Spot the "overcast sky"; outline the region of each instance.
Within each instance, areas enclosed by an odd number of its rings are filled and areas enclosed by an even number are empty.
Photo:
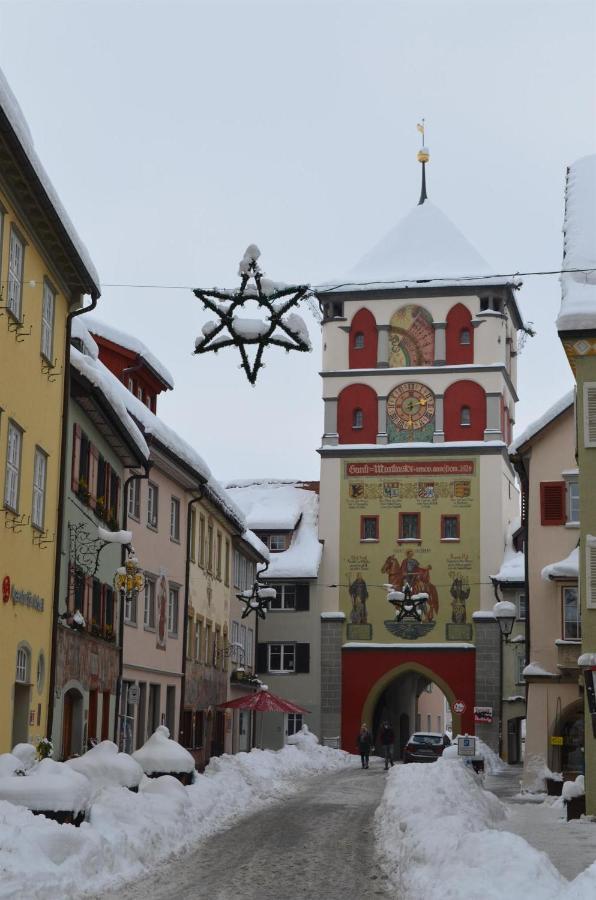
[[[113,284],[235,287],[238,261],[250,241],[260,245],[264,270],[276,280],[316,283],[343,274],[418,201],[419,187],[417,120],[425,116],[430,154],[428,193],[499,272],[559,268],[565,167],[596,148],[596,25],[594,0],[449,0],[381,3],[374,0],[253,0],[108,2],[0,0],[0,63],[28,119],[37,150],[98,269],[104,286],[97,314],[144,340],[172,371],[177,387],[159,401],[160,414],[196,447],[219,478],[264,476],[317,478],[322,419],[319,327],[308,317],[314,352],[290,355],[271,349],[254,389],[247,384],[234,351],[192,357],[193,342],[207,316],[188,290],[117,288]],[[518,432],[573,384],[554,325],[559,303],[559,282],[553,277],[526,278],[518,301],[538,332],[520,355]]]

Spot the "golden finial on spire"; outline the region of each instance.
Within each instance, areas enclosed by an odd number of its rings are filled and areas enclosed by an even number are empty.
[[[425,167],[430,157],[429,151],[425,144],[425,119],[422,118],[421,122],[417,123],[417,130],[420,131],[422,144],[417,156],[418,161],[422,164],[422,177],[421,192],[419,201],[419,205],[423,204],[427,198],[426,186]]]

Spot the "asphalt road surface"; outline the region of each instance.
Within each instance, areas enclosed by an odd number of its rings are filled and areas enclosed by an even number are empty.
[[[372,758],[370,770],[355,769],[343,770],[309,779],[302,790],[293,796],[244,819],[236,825],[209,838],[194,851],[158,868],[149,876],[108,896],[122,900],[281,900],[304,898],[311,900],[363,900],[396,897],[387,888],[375,860],[373,818],[384,788],[385,776],[381,759]]]

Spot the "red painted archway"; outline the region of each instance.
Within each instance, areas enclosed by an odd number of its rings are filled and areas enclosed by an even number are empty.
[[[426,676],[443,690],[450,704],[460,700],[465,706],[465,710],[460,716],[452,710],[454,734],[474,734],[475,670],[475,647],[452,647],[423,648],[398,646],[394,647],[378,648],[361,645],[353,647],[345,646],[342,651],[342,747],[349,752],[354,752],[355,740],[362,722],[372,723],[374,707],[389,684],[407,672],[417,672]]]

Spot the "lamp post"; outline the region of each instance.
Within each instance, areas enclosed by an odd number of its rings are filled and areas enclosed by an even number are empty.
[[[517,611],[515,605],[509,601],[499,600],[493,606],[493,613],[499,626],[501,639],[500,648],[500,675],[499,704],[500,708],[499,719],[499,755],[502,756],[503,744],[503,644],[508,643],[517,617]]]
[[[122,655],[123,624],[125,617],[125,605],[136,600],[140,592],[144,589],[145,579],[132,545],[128,544],[125,548],[126,556],[125,563],[116,570],[113,581],[114,587],[120,598],[121,607],[119,612],[120,628],[120,652]],[[128,725],[130,717],[126,715],[127,703],[123,704],[122,692],[123,688],[122,667],[121,667],[118,683],[115,721],[116,741],[120,749],[128,749],[124,747],[125,729]],[[132,731],[129,738],[132,750]],[[123,711],[121,714],[119,708],[122,703]]]

